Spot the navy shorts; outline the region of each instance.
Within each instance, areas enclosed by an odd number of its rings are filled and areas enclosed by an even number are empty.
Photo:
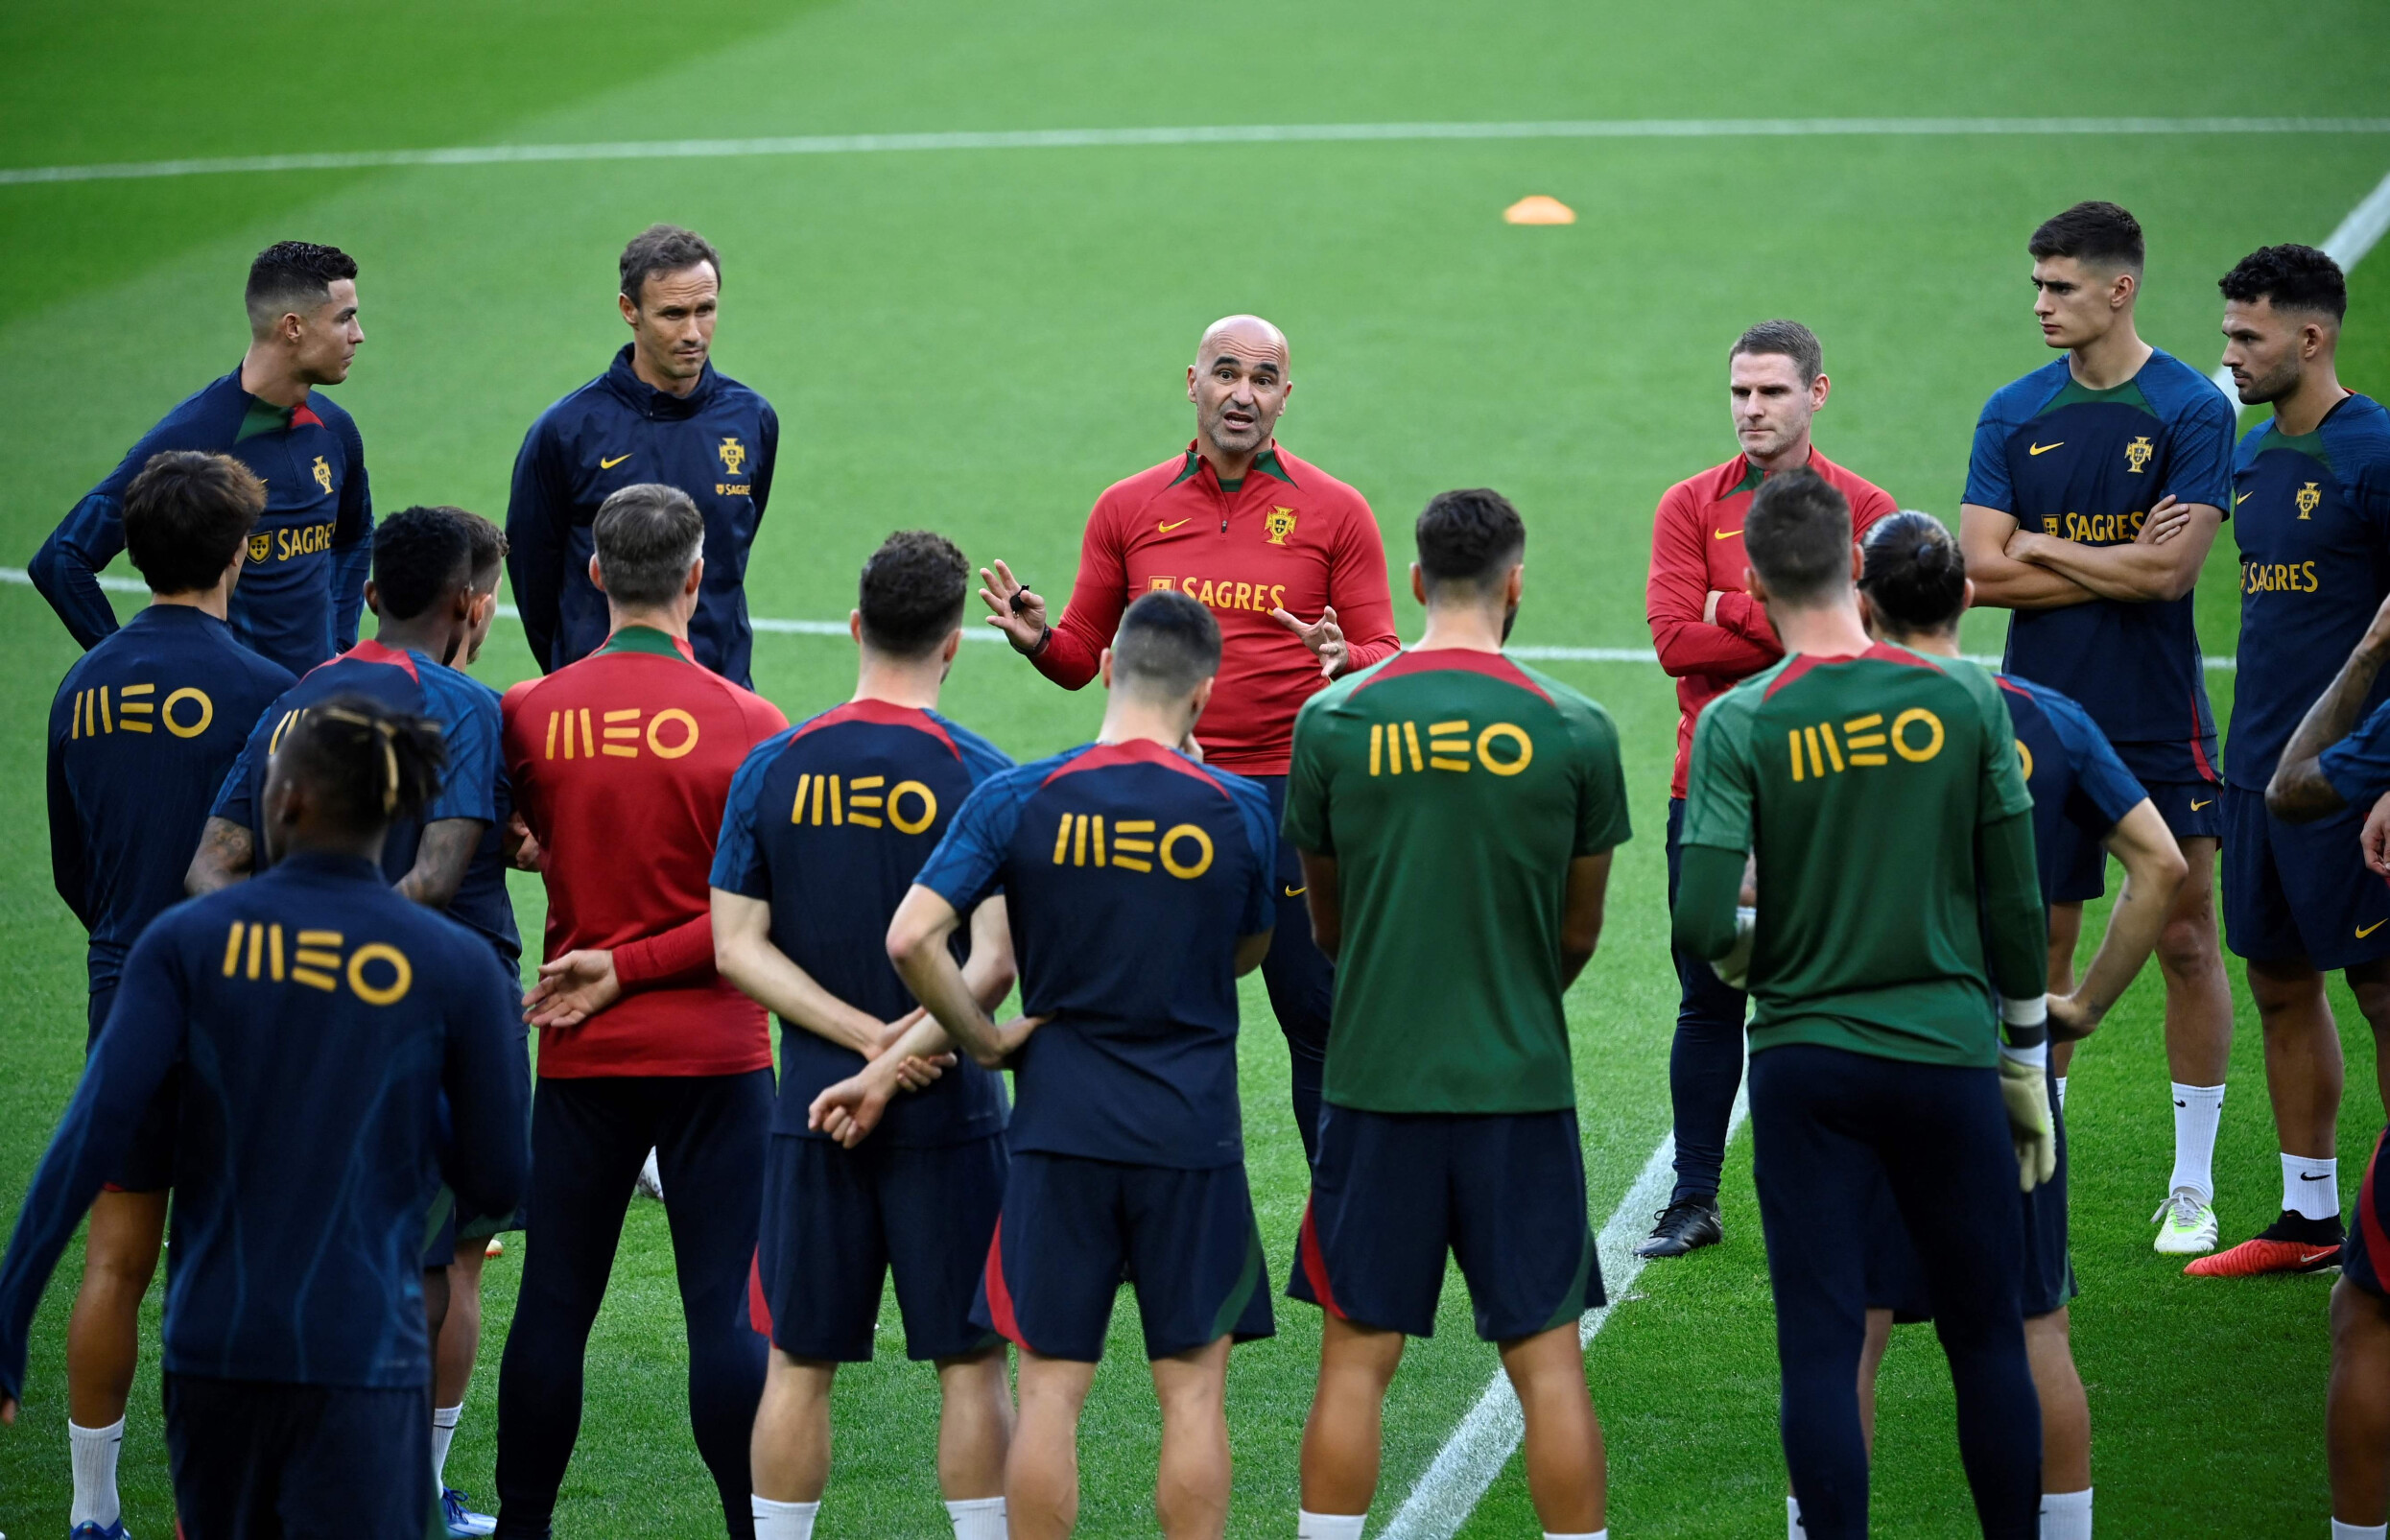
[[[1198,1349],[1227,1335],[1240,1342],[1275,1335],[1264,1254],[1242,1164],[1188,1171],[1025,1150],[1013,1154],[999,1220],[970,1315],[972,1322],[1041,1356],[1089,1362],[1100,1361],[1117,1292],[1124,1280],[1133,1281],[1148,1361]]]
[[[2354,1223],[2347,1233],[2343,1244],[2342,1273],[2351,1283],[2378,1297],[2390,1298],[2390,1174],[2382,1172],[2384,1145],[2390,1145],[2390,1129],[2377,1139],[2376,1149],[2368,1162],[2360,1188]]]
[[[171,1073],[138,1121],[133,1137],[106,1186],[107,1191],[137,1193],[163,1192],[172,1186],[175,1146],[178,1123],[178,1091],[180,1073],[178,1069]],[[86,1056],[95,1045],[116,994],[116,985],[112,983],[92,989],[87,1006]]]
[[[868,1139],[851,1151],[827,1139],[774,1135],[767,1158],[759,1245],[750,1289],[750,1320],[777,1348],[797,1359],[833,1362],[870,1362],[885,1281],[892,1270],[909,1359],[923,1361],[958,1358],[995,1344],[995,1333],[971,1321],[975,1295],[1004,1196],[1008,1160],[1003,1133],[956,1144],[917,1149]]]
[[[2223,840],[2225,833],[2225,786],[2208,779],[2160,780],[2142,778],[2142,784],[2155,807],[2178,841],[2199,838]],[[2061,820],[2056,840],[2056,880],[2050,901],[2058,903],[2080,903],[2104,895],[2107,852],[2103,841],[2069,820]]]
[[[2223,850],[2223,915],[2227,943],[2236,955],[2260,962],[2304,960],[2320,971],[2339,970],[2390,956],[2390,883],[2365,868],[2359,838],[2369,806],[2356,806],[2309,824],[2288,824],[2266,812],[2262,794],[2235,787],[2223,789],[2227,831]]]
[[[177,1516],[183,1540],[422,1540],[431,1510],[429,1386],[378,1388],[225,1380],[167,1372],[163,1385],[165,1421]]]
[[[1356,1323],[1421,1338],[1432,1335],[1449,1250],[1469,1288],[1479,1337],[1497,1343],[1530,1337],[1572,1321],[1605,1300],[1587,1201],[1577,1121],[1574,1109],[1520,1114],[1394,1114],[1330,1105],[1323,1112],[1319,1149],[1288,1293]]]

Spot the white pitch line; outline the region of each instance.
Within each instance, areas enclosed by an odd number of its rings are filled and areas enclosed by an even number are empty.
[[[2344,219],[2320,248],[2347,272],[2364,258],[2390,228],[2390,174],[2386,174],[2380,182]],[[2219,389],[2238,401],[2231,371],[2220,365],[2211,376]]]
[[[1648,648],[1586,647],[1521,645],[1505,649],[1509,656],[1529,661],[1565,661],[1657,664],[1657,655]],[[754,616],[748,621],[754,631],[847,639],[850,634],[846,622]],[[149,588],[138,580],[102,575],[96,580],[105,591],[129,594],[148,594]],[[1005,639],[992,628],[965,626],[962,634],[967,642],[999,643]],[[32,580],[26,569],[0,566],[0,582],[29,586]],[[2208,670],[2229,672],[2236,666],[2233,656],[2205,658]],[[1967,654],[1968,660],[1988,667],[1998,667],[2001,659],[1992,654]],[[513,605],[500,605],[500,617],[519,621],[519,612]]]
[[[1380,1540],[1448,1540],[1459,1529],[1520,1444],[1524,1432],[1523,1411],[1506,1375],[1498,1371],[1380,1535]],[[1663,1138],[1599,1233],[1597,1241],[1607,1304],[1586,1313],[1580,1322],[1580,1344],[1590,1344],[1627,1294],[1647,1263],[1634,1254],[1634,1246],[1647,1234],[1651,1216],[1664,1205],[1673,1186],[1673,1133]],[[1731,1114],[1727,1137],[1730,1144],[1747,1114],[1747,1092],[1739,1090]]]
[[[1673,119],[1203,126],[909,132],[480,146],[179,158],[145,162],[0,168],[0,185],[379,168],[664,159],[1280,143],[1887,136],[2390,134],[2390,117],[1942,117],[1936,118]]]

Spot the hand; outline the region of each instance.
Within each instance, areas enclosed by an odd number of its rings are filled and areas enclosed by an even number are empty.
[[[0,1397],[0,1424],[13,1425],[17,1421],[18,1411],[18,1403],[14,1398]]]
[[[1710,590],[1707,595],[1703,616],[1704,624],[1717,625],[1717,610],[1724,594],[1717,590]]]
[[[1000,1026],[997,1030],[1003,1056],[1007,1059],[1016,1054],[1032,1032],[1053,1018],[1041,1015],[1017,1017]]]
[[[808,1109],[808,1128],[827,1133],[845,1149],[853,1149],[875,1128],[895,1090],[893,1078],[874,1067],[827,1087],[815,1098]]]
[[[539,981],[524,998],[525,1020],[533,1027],[561,1029],[578,1026],[616,1002],[623,993],[610,950],[576,950],[541,966]]]
[[[986,567],[979,571],[983,585],[979,594],[993,612],[987,622],[1003,632],[1016,651],[1026,654],[1035,650],[1049,627],[1045,601],[1019,581],[1003,559],[995,560],[992,572]]]
[[[1737,911],[1737,938],[1729,952],[1712,961],[1711,966],[1721,982],[1732,989],[1747,990],[1749,969],[1755,946],[1756,911],[1749,907],[1739,907]]]
[[[2000,1094],[2009,1120],[2020,1171],[2020,1190],[2026,1193],[2053,1176],[2056,1163],[2056,1146],[2045,1067],[2016,1060],[2003,1054],[1999,1064]]]
[[[2009,559],[2021,562],[2033,562],[2042,543],[2050,538],[2021,527],[2010,534],[2002,552]]]
[[[1333,681],[1351,667],[1349,649],[1337,622],[1335,609],[1331,605],[1323,607],[1320,621],[1308,626],[1283,607],[1273,609],[1270,613],[1273,618],[1300,638],[1320,661],[1322,676]]]
[[[927,1014],[923,1007],[917,1007],[901,1017],[883,1025],[878,1034],[861,1050],[866,1061],[876,1060],[894,1047]]]
[[[2182,502],[2175,496],[2167,495],[2147,512],[2136,537],[2136,543],[2153,546],[2164,544],[2185,532],[2189,526],[2190,505]]]
[[[536,836],[532,834],[520,811],[510,812],[504,841],[510,864],[518,870],[539,871],[544,852]]]
[[[2390,879],[2390,793],[2386,794],[2373,806],[2364,822],[2360,838],[2361,848],[2366,865],[2378,875]]]
[[[2104,1015],[2104,1010],[2092,1005],[2079,994],[2066,995],[2050,993],[2047,1000],[2048,1036],[2053,1043],[2080,1041],[2092,1034]]]

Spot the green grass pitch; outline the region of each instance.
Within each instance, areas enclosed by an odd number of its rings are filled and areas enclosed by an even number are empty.
[[[1779,313],[1816,326],[1836,386],[1819,442],[1911,505],[1954,517],[1974,415],[1990,390],[2047,359],[2028,317],[2023,240],[2038,219],[2083,196],[2126,202],[2151,235],[2143,335],[2205,367],[2215,358],[2215,275],[2256,244],[2323,238],[2390,168],[2390,135],[1906,136],[1903,135],[1045,149],[264,174],[1,186],[0,563],[16,564],[144,427],[240,354],[239,280],[255,249],[284,236],[337,242],[360,257],[367,345],[341,399],[362,423],[382,509],[438,500],[500,514],[512,454],[529,420],[619,345],[611,265],[626,235],[658,218],[698,225],[726,252],[719,363],[777,403],[785,456],[749,583],[758,615],[841,617],[861,557],[892,527],[930,525],[1062,592],[1093,495],[1187,440],[1179,372],[1201,323],[1235,309],[1267,313],[1292,335],[1300,386],[1283,438],[1369,495],[1399,564],[1409,517],[1442,486],[1491,484],[1517,499],[1533,532],[1522,643],[1639,647],[1650,509],[1668,483],[1728,455],[1722,353],[1741,325]],[[1007,5],[517,0],[224,14],[147,0],[0,11],[0,162],[28,166],[294,152],[907,130],[1597,118],[2355,115],[2390,101],[2390,34],[2363,1],[1805,8],[1725,0],[1630,10],[1526,0],[1499,8],[1316,0],[1239,12],[1051,0]],[[2324,1528],[2325,1279],[2198,1285],[2146,1249],[2171,1147],[2155,982],[2145,979],[2081,1056],[2072,1086],[2077,1352],[2091,1393],[2103,1535],[2306,1534]],[[1729,1158],[1725,1246],[1643,1274],[1587,1358],[1609,1439],[1615,1532],[1637,1537],[1782,1533],[1772,1325],[1744,1140]],[[0,1213],[10,1216],[81,1066],[82,936],[48,886],[40,788],[42,713],[75,649],[29,588],[0,583]],[[1570,1003],[1596,1223],[1607,1216],[1668,1126],[1665,1063],[1672,1014],[1660,842],[1674,711],[1668,682],[1648,663],[1549,665],[1611,707],[1624,732],[1639,836],[1620,857],[1608,935]],[[661,1213],[636,1205],[591,1353],[584,1426],[557,1524],[565,1536],[703,1536],[721,1531],[685,1424],[680,1337]],[[841,1376],[824,1537],[942,1535],[932,1472],[933,1380],[891,1355]],[[1972,1533],[1939,1352],[1911,1330],[1886,1364],[1875,1484],[1880,1533]],[[1236,1535],[1290,1534],[1317,1321],[1282,1301],[1277,1338],[1235,1355]],[[1415,1343],[1388,1404],[1380,1519],[1388,1518],[1494,1371],[1453,1279],[1435,1338]],[[26,1420],[0,1433],[0,1528],[20,1538],[62,1531],[67,1487],[61,1337],[81,1254],[70,1250],[37,1325]],[[1083,1433],[1084,1534],[1147,1534],[1156,1421],[1131,1332],[1100,1375]],[[1281,1285],[1304,1192],[1279,1040],[1258,984],[1247,990],[1243,1078],[1252,1179]],[[948,709],[1022,756],[1085,737],[1100,707],[976,646],[951,681]],[[2217,1168],[2228,1241],[2271,1218],[2279,1177],[2246,994]],[[844,697],[852,656],[836,639],[762,635],[757,683],[794,718]],[[488,1495],[498,1361],[521,1246],[488,1268],[486,1342],[450,1479]],[[170,1533],[154,1354],[136,1389],[123,1473],[132,1531]],[[2343,373],[2358,389],[2390,391],[2390,257],[2357,270]],[[2349,1032],[2344,1192],[2378,1126],[2367,1033]],[[2208,651],[2232,652],[2237,617],[2229,536],[2198,595]],[[1535,1532],[1515,1458],[1461,1533]],[[1500,209],[1539,191],[1576,208],[1574,227],[1506,227]],[[518,633],[503,628],[479,673],[501,685],[528,671]],[[1994,650],[2001,621],[1980,616],[1969,642]],[[529,935],[541,906],[531,882],[516,888]]]

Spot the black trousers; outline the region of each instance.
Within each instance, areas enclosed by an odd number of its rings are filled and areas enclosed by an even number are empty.
[[[1676,1181],[1670,1201],[1696,1196],[1715,1197],[1719,1189],[1729,1123],[1743,1069],[1746,994],[1724,983],[1707,960],[1671,945],[1671,954],[1680,983],[1680,1006],[1669,1059],[1669,1081],[1673,1114]],[[1666,849],[1670,911],[1676,903],[1681,859],[1681,835],[1686,804],[1683,798],[1671,798],[1668,815]]]
[[[1860,1430],[1856,1386],[1867,1299],[1867,1197],[1886,1182],[1915,1247],[1955,1391],[1960,1454],[1987,1540],[2034,1540],[2039,1531],[2042,1442],[2040,1408],[2025,1357],[2022,1309],[2023,1238],[2016,1159],[1995,1070],[1905,1063],[1817,1045],[1790,1044],[1760,1051],[1750,1060],[1755,1173],[1775,1301],[1782,1391],[1780,1431],[1792,1484],[1810,1540],[1865,1540],[1869,1466]]]
[[[433,1494],[430,1473],[430,1386],[397,1389],[227,1380],[170,1373],[163,1380],[166,1435],[179,1532],[187,1540],[424,1540]]]
[[[1274,1013],[1288,1043],[1291,1071],[1291,1103],[1308,1162],[1315,1155],[1326,1048],[1334,998],[1335,966],[1313,943],[1298,850],[1281,836],[1277,846],[1275,883],[1276,923],[1271,946],[1262,969]],[[1283,819],[1286,775],[1249,777],[1268,791],[1274,819]]]
[[[649,1149],[657,1153],[688,1341],[690,1414],[698,1450],[716,1481],[730,1536],[752,1540],[748,1443],[765,1374],[767,1341],[749,1324],[745,1294],[756,1245],[774,1081],[769,1069],[729,1077],[540,1078],[533,1098],[532,1192],[523,1275],[500,1372],[497,1475],[500,1536],[545,1536],[581,1420],[586,1341],[602,1303],[632,1188]]]

